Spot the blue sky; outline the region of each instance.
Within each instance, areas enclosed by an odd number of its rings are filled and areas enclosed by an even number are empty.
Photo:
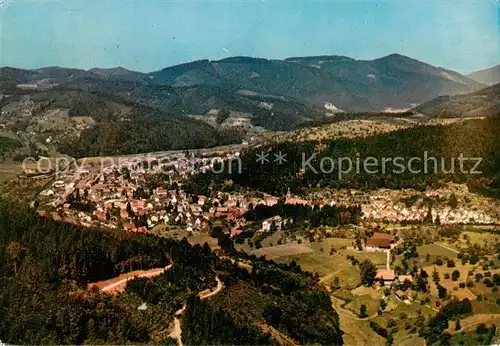
[[[272,58],[315,55],[344,55],[361,59],[372,59],[392,53],[400,53],[436,65],[464,72],[485,68],[500,63],[500,3],[495,0],[457,1],[434,0],[396,1],[281,1],[142,1],[40,1],[6,0],[1,9],[1,66],[13,66],[23,68],[34,68],[53,65],[81,68],[122,66],[133,70],[151,71],[175,64],[201,59],[217,59],[238,55]]]

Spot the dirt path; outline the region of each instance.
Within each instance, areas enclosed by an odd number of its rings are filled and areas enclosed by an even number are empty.
[[[264,322],[259,322],[255,325],[265,333],[269,333],[272,337],[279,345],[288,346],[292,346],[299,345],[299,344],[287,335],[281,332],[272,326],[271,326]]]
[[[224,287],[222,281],[218,278],[220,277],[216,276],[217,285],[216,289],[212,291],[209,289],[203,291],[199,293],[199,296],[201,300],[207,299],[208,298],[219,293],[223,288]]]
[[[386,340],[377,334],[369,327],[367,322],[371,319],[377,317],[377,314],[364,318],[360,318],[350,310],[340,307],[344,302],[338,298],[332,297],[332,305],[339,316],[340,327],[344,334],[343,336],[345,345],[361,345],[382,346],[386,344]]]
[[[179,318],[176,316],[179,316],[183,314],[186,308],[186,306],[184,303],[183,307],[175,312],[174,317],[172,330],[169,335],[169,337],[177,341],[177,345],[181,346],[183,345],[182,340],[182,333],[181,322]]]
[[[183,346],[182,339],[182,328],[181,323],[180,316],[182,316],[186,308],[185,303],[182,308],[176,311],[174,315],[174,319],[172,325],[172,330],[169,335],[169,337],[175,340],[178,346]],[[199,292],[199,296],[201,300],[203,300],[213,296],[221,292],[224,286],[224,285],[217,275],[215,279],[216,279],[217,285],[213,291],[209,289]]]
[[[126,286],[127,282],[135,278],[146,278],[155,277],[161,274],[165,271],[170,269],[173,264],[171,264],[163,268],[158,268],[147,270],[143,270],[126,273],[114,278],[89,284],[89,290],[93,287],[97,287],[102,292],[110,294],[115,294],[123,292]]]
[[[460,252],[455,249],[449,247],[443,244],[436,242],[435,244],[443,248],[458,254]]]
[[[354,320],[361,321],[368,321],[377,317],[378,313],[373,314],[373,315],[362,318],[357,315],[352,311],[348,309],[346,309],[341,306],[344,302],[344,301],[340,299],[333,296],[331,296],[331,298],[332,304],[339,314],[340,314],[341,311],[344,315],[344,317]]]
[[[328,274],[320,278],[319,283],[321,284],[325,284],[323,283],[336,275],[339,275],[337,274],[341,271],[336,271],[336,272]]]
[[[488,325],[491,321],[495,321],[500,322],[500,314],[479,314],[471,316],[465,318],[460,321],[461,329],[457,331],[454,329],[455,324],[452,325],[453,328],[450,328],[446,331],[451,334],[459,333],[463,331],[468,331],[472,330],[482,323]]]

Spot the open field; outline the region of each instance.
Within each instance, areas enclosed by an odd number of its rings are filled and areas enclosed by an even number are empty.
[[[266,247],[278,245],[278,241],[281,237],[282,235],[282,231],[278,230],[269,236],[264,239],[261,243],[262,247]]]
[[[369,252],[351,250],[347,249],[348,250],[342,250],[341,253],[346,255],[351,255],[353,256],[359,261],[369,260],[379,268],[386,268],[387,259],[387,255],[386,252],[379,251]]]
[[[473,311],[474,313],[479,314],[500,314],[500,306],[496,303],[496,299],[500,298],[500,295],[497,294],[495,298],[491,293],[488,297],[483,297],[481,301],[476,300],[478,299],[472,301]]]
[[[308,245],[302,244],[289,243],[287,244],[279,245],[275,246],[267,247],[252,251],[257,257],[264,256],[268,259],[275,259],[279,257],[288,256],[294,256],[314,252]]]
[[[165,225],[158,225],[153,228],[152,232],[157,235],[179,240],[186,238],[191,245],[195,245],[198,244],[202,246],[207,242],[212,250],[218,249],[219,247],[217,239],[213,238],[209,234],[202,232],[198,232],[195,234],[189,234],[184,228],[180,227],[169,227]]]
[[[368,321],[360,320],[352,311],[342,308],[341,304],[343,304],[341,300],[332,297],[332,305],[339,315],[341,329],[344,333],[343,337],[345,345],[385,345],[386,340],[374,332],[369,326]]]
[[[423,306],[415,302],[408,304],[402,302],[394,296],[390,296],[387,300],[387,306],[382,315],[376,317],[372,320],[379,325],[389,330],[395,329],[394,336],[394,345],[425,345],[424,340],[417,335],[418,331],[425,322],[423,322],[423,318],[427,319],[436,314],[436,311],[430,307],[426,305]],[[389,327],[389,322],[396,326],[394,327]],[[421,319],[419,323],[419,318]]]
[[[500,314],[474,314],[476,315],[469,316],[465,318],[460,320],[460,324],[462,328],[458,332],[467,331],[471,331],[476,328],[478,324],[483,323],[487,325],[495,325],[500,326]],[[455,323],[450,323],[450,327],[447,331],[450,333],[456,333],[455,328]]]
[[[333,237],[331,238],[326,238],[322,241],[318,242],[313,242],[310,244],[312,249],[316,251],[320,251],[321,247],[325,251],[329,252],[331,248],[338,250],[343,247],[347,247],[351,246],[354,241],[354,239],[348,238],[337,238]]]
[[[500,232],[497,232],[496,234],[484,231],[466,231],[462,233],[460,238],[462,245],[466,245],[466,237],[468,238],[471,244],[476,244],[483,245],[486,243],[495,242],[500,241]]]
[[[360,285],[360,273],[358,267],[352,265],[350,261],[346,259],[344,255],[334,254],[331,256],[325,252],[312,252],[299,255],[278,257],[275,261],[289,263],[294,260],[300,265],[303,270],[319,274],[323,283],[330,286],[336,276],[340,281],[340,285],[343,287],[352,289]]]
[[[219,248],[218,241],[217,239],[213,238],[206,233],[197,233],[193,235],[192,235],[187,238],[189,243],[193,245],[198,244],[202,246],[206,243],[208,243],[208,244],[212,250],[217,249]]]
[[[280,262],[290,263],[293,259],[300,265],[302,269],[310,272],[317,273],[321,278],[322,283],[329,286],[333,283],[336,277],[340,280],[340,288],[349,290],[358,287],[360,283],[360,273],[357,265],[353,265],[351,261],[346,258],[351,255],[359,261],[368,259],[374,263],[378,268],[386,268],[386,252],[362,252],[352,249],[352,245],[353,239],[347,238],[326,238],[322,241],[318,242],[313,242],[308,245],[302,244],[301,248],[303,252],[293,254],[275,250],[273,259]],[[259,255],[270,251],[274,248],[279,248],[283,246],[276,246],[255,251],[254,254]]]
[[[21,164],[9,163],[3,163],[1,164],[0,165],[0,182],[2,182],[16,178],[18,174],[24,173]]]
[[[354,296],[352,300],[345,305],[345,308],[350,310],[354,313],[359,315],[360,311],[361,305],[365,305],[367,310],[367,315],[372,316],[377,313],[380,308],[380,300],[383,295],[380,291],[378,297],[371,295],[364,295]]]
[[[445,247],[435,244],[427,244],[422,246],[418,247],[417,251],[420,257],[424,257],[428,254],[431,256],[435,258],[439,257],[443,258],[456,259],[457,257],[457,253]]]
[[[382,343],[386,340],[374,332],[369,326],[371,320],[389,331],[393,331],[394,341],[394,345],[425,345],[424,340],[417,335],[419,328],[424,325],[423,321],[436,314],[437,311],[429,306],[415,302],[408,304],[401,301],[393,295],[386,298],[387,306],[382,315],[378,315],[377,311],[380,309],[380,300],[383,295],[382,291],[367,287],[359,287],[350,291],[343,290],[333,291],[331,297],[332,301],[332,305],[339,314],[342,328],[345,333],[344,338],[346,345],[353,345],[364,344],[368,345]],[[367,317],[363,318],[359,318],[359,312],[362,303],[367,307]],[[389,327],[389,321],[395,327]]]
[[[355,138],[371,136],[377,134],[390,132],[405,128],[412,124],[394,121],[394,118],[387,119],[385,122],[380,116],[380,120],[349,120],[318,126],[305,128],[276,136],[275,140],[280,141],[301,141],[346,138]]]
[[[440,280],[439,284],[447,289],[447,293],[449,296],[453,296],[459,299],[467,298],[470,300],[476,299],[476,295],[468,288],[459,288],[459,283],[465,283],[469,272],[474,267],[470,264],[462,265],[457,262],[456,267],[449,268],[445,265],[441,266],[428,266],[423,268],[429,275],[430,292],[434,297],[438,297],[438,293],[437,286],[432,279],[433,272],[435,271],[439,274]],[[457,281],[453,281],[451,277],[454,270],[458,270],[460,272],[460,276]],[[449,279],[444,278],[445,274],[451,275]]]

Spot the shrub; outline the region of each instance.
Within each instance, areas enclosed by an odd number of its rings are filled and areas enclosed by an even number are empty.
[[[484,323],[480,323],[477,327],[476,329],[476,333],[482,335],[482,334],[486,334],[490,331],[489,330],[485,324]]]

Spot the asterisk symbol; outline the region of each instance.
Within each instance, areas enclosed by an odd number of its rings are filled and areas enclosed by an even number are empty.
[[[256,162],[262,164],[262,165],[267,162],[269,162],[269,153],[264,153],[266,152],[261,151],[260,155],[258,152]]]
[[[286,158],[287,154],[282,153],[282,151],[279,151],[277,155],[275,152],[274,156],[275,156],[274,162],[276,162],[280,165],[287,162]]]

